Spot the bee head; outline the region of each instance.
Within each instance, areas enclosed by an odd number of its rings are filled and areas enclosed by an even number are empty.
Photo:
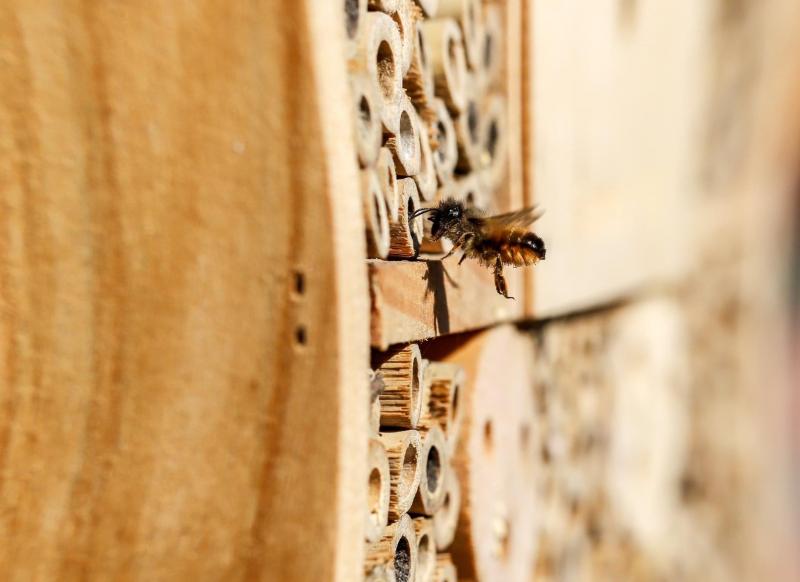
[[[454,227],[460,223],[465,214],[465,208],[462,202],[451,199],[445,199],[436,208],[423,208],[414,213],[412,219],[426,213],[430,214],[429,220],[431,221],[431,238],[436,241],[443,236]]]

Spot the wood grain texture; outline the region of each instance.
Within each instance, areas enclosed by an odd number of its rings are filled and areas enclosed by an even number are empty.
[[[366,483],[368,330],[363,238],[350,120],[323,116],[323,106],[348,112],[341,6],[307,2],[169,3],[154,10],[151,2],[35,4],[16,0],[0,5],[0,406],[0,570],[5,580],[354,580],[361,568]],[[315,532],[314,552],[307,552],[307,531]]]
[[[496,293],[491,272],[469,260],[458,266],[458,255],[445,260],[399,261],[369,261],[370,292],[372,300],[372,315],[371,334],[373,346],[382,349],[392,344],[427,339],[451,333],[481,328],[498,322],[514,320],[522,316],[522,302],[506,299]],[[505,274],[511,294],[521,291],[522,277],[519,269],[506,269]]]

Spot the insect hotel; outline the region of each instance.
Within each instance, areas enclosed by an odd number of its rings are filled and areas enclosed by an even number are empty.
[[[146,3],[140,0],[53,4],[8,0],[0,15],[0,579],[27,581],[521,582],[794,580],[798,573],[796,502],[800,451],[797,379],[800,174],[800,75],[796,1],[369,0]]]

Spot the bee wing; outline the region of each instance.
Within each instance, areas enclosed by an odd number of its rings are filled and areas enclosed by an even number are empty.
[[[540,218],[544,212],[536,206],[532,206],[515,211],[487,217],[481,219],[485,228],[494,229],[524,228],[531,224]]]

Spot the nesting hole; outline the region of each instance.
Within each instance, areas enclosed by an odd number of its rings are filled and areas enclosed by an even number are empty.
[[[431,541],[429,535],[426,533],[419,538],[417,555],[418,559],[417,570],[417,579],[424,579],[429,572],[434,568],[434,555]]]
[[[296,345],[301,346],[306,346],[308,338],[307,337],[307,331],[304,325],[298,325],[295,329],[295,341]]]
[[[422,34],[421,28],[417,28],[417,35],[419,52],[420,60],[424,68],[427,64],[427,50],[425,46],[424,38]]]
[[[413,123],[411,117],[405,109],[401,114],[400,119],[400,146],[408,160],[414,158],[415,134]]]
[[[369,101],[365,95],[362,95],[359,101],[359,120],[365,132],[368,131],[372,124],[372,114],[370,105]]]
[[[493,61],[494,45],[494,39],[491,34],[487,33],[485,37],[483,51],[484,69],[490,69]]]
[[[445,149],[445,144],[447,140],[447,131],[445,126],[442,121],[438,121],[436,126],[437,130],[437,142],[438,146],[436,152],[437,156],[441,163],[445,162],[446,153]]]
[[[345,0],[344,4],[345,10],[345,19],[346,31],[349,38],[355,38],[359,24],[359,0]]]
[[[467,119],[468,127],[470,138],[473,143],[477,142],[479,138],[478,135],[478,115],[477,106],[474,101],[470,101],[468,105]]]
[[[380,220],[381,214],[381,205],[383,202],[379,192],[373,192],[372,196],[374,217],[374,223],[376,227],[376,231],[379,231],[383,221]]]
[[[465,198],[469,206],[474,206],[475,204],[475,195],[473,191],[469,191],[466,195],[466,197]]]
[[[399,540],[395,549],[394,564],[394,571],[397,582],[409,582],[411,570],[411,550],[409,542],[407,538],[403,535]]]
[[[418,451],[415,446],[409,445],[405,450],[401,472],[400,481],[400,489],[405,492],[409,491],[413,485],[414,477],[416,472]]]
[[[451,502],[451,497],[449,492],[447,492],[444,499],[443,504],[443,510],[445,514],[449,514],[450,510]]]
[[[369,476],[368,494],[369,500],[370,516],[374,523],[378,524],[380,516],[380,498],[382,485],[382,481],[379,469],[377,468],[373,468]]]
[[[487,139],[487,150],[491,158],[494,159],[496,154],[497,147],[499,136],[499,131],[497,122],[494,118],[490,124]]]
[[[493,447],[493,425],[491,420],[485,420],[483,428],[483,438],[484,446],[487,451],[491,451]]]
[[[296,295],[300,296],[304,294],[306,289],[305,276],[303,272],[299,271],[295,271],[293,274],[293,288]]]
[[[426,461],[426,485],[428,492],[432,494],[438,490],[441,476],[441,460],[439,452],[435,446],[430,448]]]
[[[395,84],[395,59],[391,47],[387,41],[382,41],[379,46],[376,58],[379,84],[384,97],[389,100],[393,97],[396,89]]]

